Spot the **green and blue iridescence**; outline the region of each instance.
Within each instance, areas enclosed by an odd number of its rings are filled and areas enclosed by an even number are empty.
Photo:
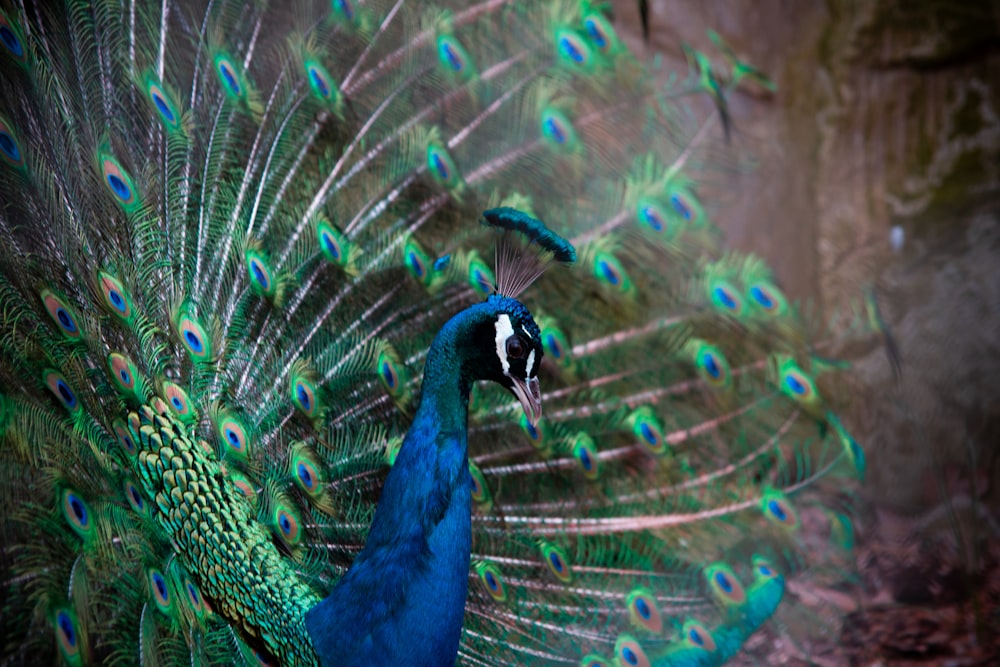
[[[467,452],[468,399],[473,383],[479,379],[496,379],[500,372],[491,334],[487,350],[466,343],[483,330],[493,331],[501,314],[519,321],[518,326],[534,327],[533,339],[540,335],[523,305],[509,298],[496,295],[457,314],[440,329],[427,355],[420,404],[384,484],[379,503],[364,549],[330,595],[306,614],[306,625],[320,657],[343,664],[343,655],[356,656],[352,664],[371,664],[365,661],[406,664],[416,659],[422,664],[453,664],[460,639],[469,579],[471,548],[471,515],[475,482]],[[401,579],[406,581],[406,594],[390,616],[367,602],[386,594],[385,587],[398,592]],[[552,571],[563,578],[570,572],[564,556],[557,548],[540,546],[540,554]],[[360,645],[356,627],[368,627],[372,641]],[[492,571],[495,599],[502,596],[498,571]],[[415,632],[433,617],[437,633]],[[478,490],[480,502],[484,501],[484,484]],[[488,587],[490,571],[483,571]]]
[[[580,146],[580,141],[571,121],[563,112],[555,108],[548,108],[542,111],[540,126],[542,136],[549,146],[558,150],[568,151]]]
[[[48,369],[43,374],[43,381],[56,398],[71,415],[78,415],[82,410],[82,406],[75,392],[70,388],[69,384],[63,375],[59,372],[53,369]]]
[[[311,89],[315,97],[325,104],[329,109],[339,110],[343,100],[339,87],[327,69],[318,61],[314,59],[305,61],[305,72]]]
[[[82,665],[81,642],[82,638],[78,630],[76,616],[69,608],[60,608],[54,612],[51,621],[56,631],[57,640],[60,652],[67,664],[75,666]]]
[[[246,97],[247,87],[246,83],[233,61],[226,54],[220,54],[215,57],[214,62],[215,67],[220,80],[227,95],[232,98],[241,100]]]
[[[503,575],[497,566],[491,563],[480,562],[474,565],[474,570],[478,575],[483,586],[487,593],[497,602],[504,602],[507,598],[507,591]]]
[[[78,324],[78,319],[73,309],[62,296],[50,290],[43,290],[40,294],[45,309],[63,334],[70,340],[79,340],[82,336],[82,332]]]
[[[61,494],[61,511],[68,524],[82,539],[87,540],[95,533],[95,527],[93,513],[87,504],[77,492],[69,489],[64,489]]]
[[[5,12],[0,9],[0,44],[2,44],[6,52],[20,64],[24,64],[26,60],[26,51],[19,27],[9,19]]]
[[[102,153],[98,157],[104,182],[108,189],[125,211],[130,212],[137,208],[139,201],[132,178],[115,158],[107,154]]]
[[[453,35],[440,35],[437,40],[437,49],[439,62],[448,73],[465,79],[475,73],[475,67],[471,57],[467,51]]]
[[[98,281],[102,298],[106,307],[121,320],[126,323],[131,321],[133,316],[132,303],[121,282],[110,274],[102,271],[98,273]]]
[[[171,130],[176,130],[180,128],[181,117],[178,106],[173,100],[172,96],[164,89],[161,83],[154,76],[150,75],[146,80],[146,93],[148,98],[161,121],[166,129]]]
[[[18,171],[24,170],[25,164],[24,152],[21,149],[19,140],[10,123],[2,116],[0,116],[0,156],[6,164]]]
[[[175,325],[182,343],[193,361],[209,361],[212,357],[213,350],[210,338],[201,323],[187,313],[181,313]]]
[[[562,62],[574,68],[587,69],[593,65],[593,55],[589,44],[575,32],[569,29],[564,28],[558,30],[555,37],[557,52]]]
[[[605,17],[600,14],[595,12],[584,16],[583,21],[583,25],[587,35],[592,43],[603,53],[610,53],[618,46],[618,38],[611,24]]]
[[[476,257],[470,262],[468,280],[470,285],[483,296],[488,296],[494,292],[495,288],[496,280],[492,272],[486,264],[480,258]]]
[[[623,295],[630,295],[633,290],[633,284],[628,274],[619,260],[612,253],[602,251],[595,254],[593,265],[593,272],[596,278],[605,286]]]
[[[556,260],[565,263],[573,263],[576,259],[576,252],[572,244],[554,232],[538,219],[514,208],[506,207],[499,207],[484,211],[482,215],[484,221],[491,226],[518,232],[547,251],[551,253]]]
[[[630,592],[626,598],[626,607],[629,612],[630,621],[636,627],[658,635],[663,629],[663,620],[654,596],[650,590],[639,588]]]
[[[736,290],[728,281],[722,280],[716,280],[711,283],[709,287],[709,295],[712,302],[717,308],[734,316],[739,316],[744,311],[744,306],[743,301]]]
[[[449,189],[454,189],[462,185],[462,179],[457,166],[445,147],[435,142],[428,145],[426,157],[427,166],[434,180],[439,184]]]

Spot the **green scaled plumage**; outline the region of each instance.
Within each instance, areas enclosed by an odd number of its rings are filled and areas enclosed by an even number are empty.
[[[318,664],[303,617],[343,576],[365,543],[380,491],[419,401],[424,360],[435,333],[452,315],[491,292],[534,278],[504,273],[503,236],[478,222],[484,211],[534,251],[573,261],[548,228],[576,246],[577,268],[551,270],[525,294],[541,328],[543,416],[537,425],[523,419],[510,395],[490,385],[473,390],[468,425],[472,495],[472,551],[459,664],[721,664],[773,615],[788,579],[814,555],[799,553],[798,514],[818,507],[838,544],[850,546],[850,518],[826,502],[830,475],[864,473],[864,453],[832,411],[838,395],[812,376],[810,335],[763,262],[721,251],[699,183],[726,142],[716,116],[740,79],[768,80],[724,51],[737,70],[727,91],[717,83],[706,54],[692,52],[692,72],[664,89],[629,55],[601,3],[443,2],[160,3],[68,0],[0,10],[0,458],[2,650],[12,664]],[[685,96],[709,94],[719,110],[706,117],[681,109]]]

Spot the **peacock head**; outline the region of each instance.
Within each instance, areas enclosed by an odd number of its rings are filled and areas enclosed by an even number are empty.
[[[474,323],[469,340],[471,344],[466,366],[467,371],[473,380],[487,380],[496,382],[513,393],[520,403],[529,422],[535,427],[541,415],[541,398],[539,381],[537,375],[543,354],[540,330],[527,308],[519,301],[513,298],[494,294],[484,302],[468,309],[464,315]]]
[[[507,388],[518,399],[531,426],[536,427],[541,416],[541,394],[537,375],[544,354],[540,330],[527,308],[515,298],[540,276],[548,264],[554,260],[567,265],[576,261],[576,254],[572,244],[548,228],[543,222],[524,212],[510,207],[498,207],[483,212],[482,223],[501,232],[496,251],[497,260],[494,293],[484,303],[470,309],[476,321],[473,339],[475,364],[474,379],[492,380]],[[519,244],[514,238],[520,238],[526,245]]]

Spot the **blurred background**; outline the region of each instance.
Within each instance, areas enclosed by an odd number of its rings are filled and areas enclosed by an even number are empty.
[[[845,489],[855,502],[857,541],[854,558],[837,577],[819,573],[789,591],[820,614],[825,628],[818,633],[761,633],[742,660],[747,664],[1000,665],[1000,1],[908,0],[648,0],[648,39],[644,39],[639,0],[614,0],[616,26],[640,58],[683,60],[682,43],[711,54],[720,72],[727,67],[705,33],[714,28],[740,57],[766,72],[777,85],[776,93],[746,85],[730,96],[731,144],[739,156],[711,199],[716,220],[733,246],[759,254],[772,265],[786,294],[808,305],[815,318],[832,322],[832,337],[859,317],[867,317],[887,334],[835,345],[834,356],[851,360],[851,402],[844,411],[855,437],[865,446],[869,473],[858,489]],[[893,347],[900,363],[889,363]]]

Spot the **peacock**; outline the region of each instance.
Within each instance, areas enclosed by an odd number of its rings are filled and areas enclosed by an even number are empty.
[[[521,665],[719,665],[785,605],[787,582],[828,549],[803,549],[803,522],[820,523],[839,549],[851,545],[851,520],[841,500],[842,479],[864,473],[864,452],[836,415],[838,375],[823,358],[823,328],[785,295],[761,259],[725,250],[701,189],[737,169],[725,100],[737,88],[771,83],[712,33],[723,58],[689,49],[690,72],[651,72],[633,57],[617,33],[608,7],[592,0],[435,2],[334,0],[330,2],[71,0],[48,3],[4,0],[0,14],[0,482],[2,486],[2,664]]]

